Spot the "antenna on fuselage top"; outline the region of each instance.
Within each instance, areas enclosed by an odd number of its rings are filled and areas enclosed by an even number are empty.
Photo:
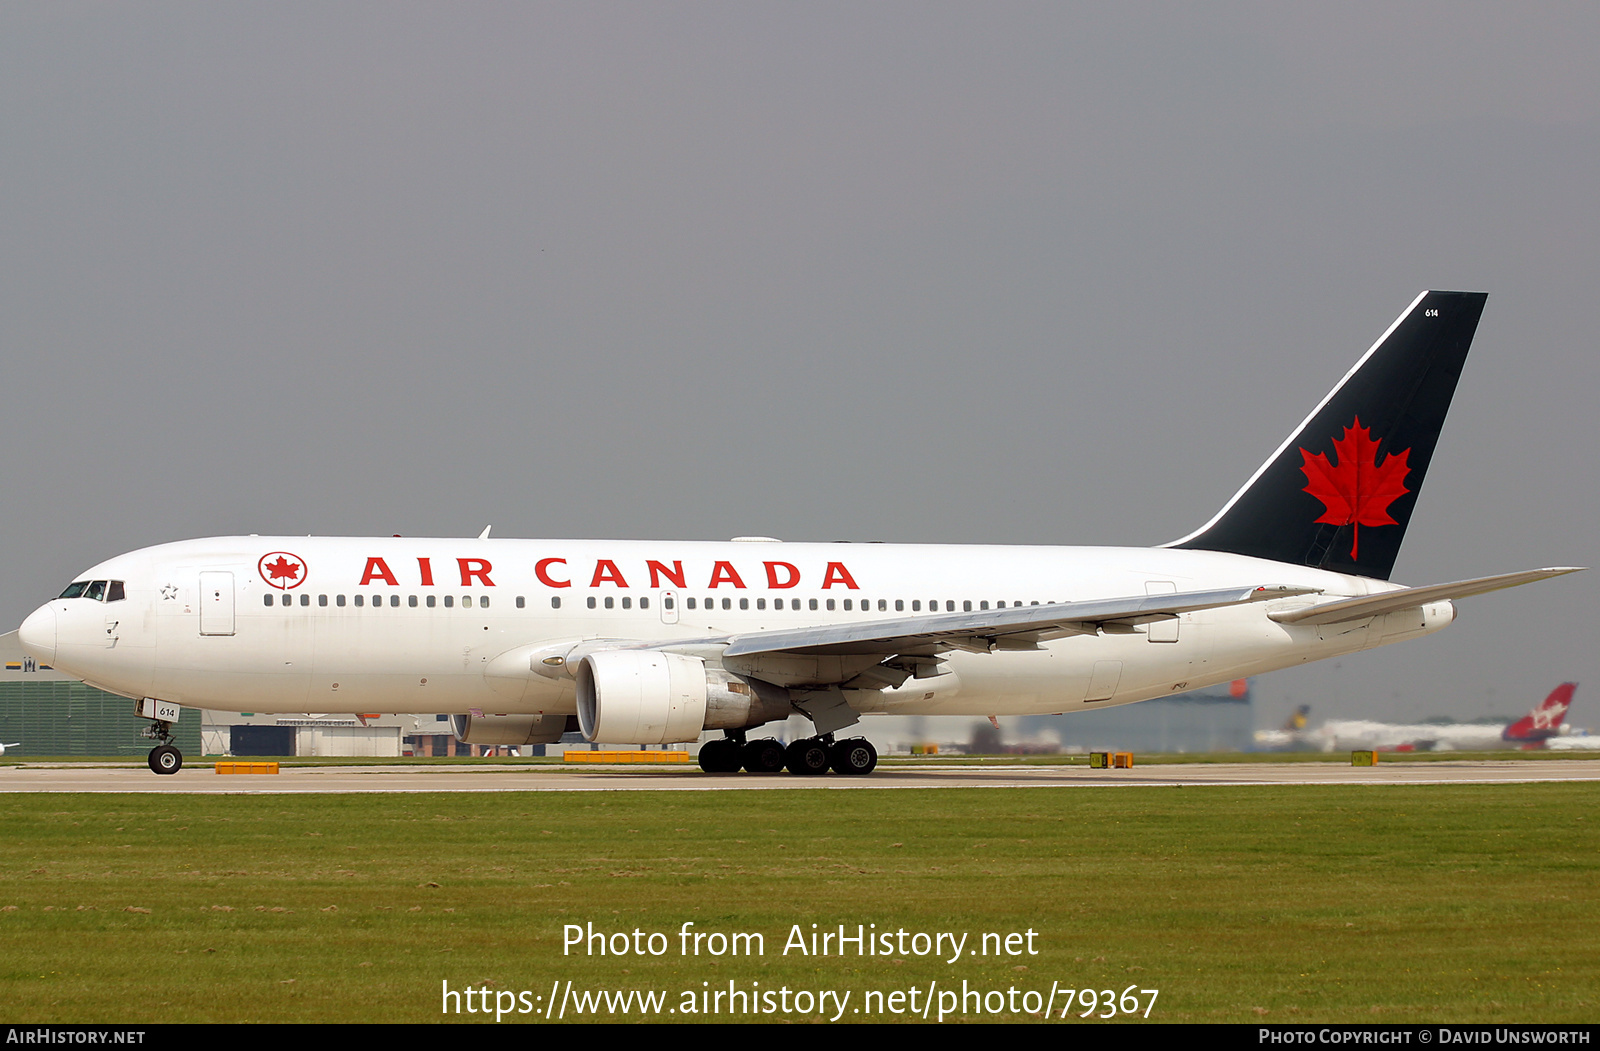
[[[487,525],[483,531],[479,536],[478,539],[483,540],[489,538],[492,525]]]

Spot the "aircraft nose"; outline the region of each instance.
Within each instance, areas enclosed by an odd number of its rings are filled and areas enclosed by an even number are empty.
[[[57,645],[57,614],[50,604],[46,604],[32,613],[18,629],[19,642],[27,655],[42,663],[53,664]]]

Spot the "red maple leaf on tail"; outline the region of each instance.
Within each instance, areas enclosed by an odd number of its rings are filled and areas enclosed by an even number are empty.
[[[1331,463],[1325,453],[1312,454],[1302,447],[1303,469],[1309,484],[1303,489],[1325,504],[1325,513],[1314,522],[1354,526],[1351,559],[1357,560],[1359,525],[1376,526],[1398,524],[1388,513],[1389,504],[1409,491],[1402,483],[1410,470],[1407,464],[1410,449],[1387,455],[1380,465],[1376,458],[1380,443],[1371,439],[1370,429],[1362,427],[1357,416],[1342,438],[1333,440],[1338,463]]]

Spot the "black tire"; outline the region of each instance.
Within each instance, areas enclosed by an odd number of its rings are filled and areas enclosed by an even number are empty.
[[[701,768],[708,774],[736,774],[744,763],[744,745],[724,737],[718,741],[709,741],[701,745]]]
[[[698,762],[703,771],[709,773],[726,773],[737,772],[740,765],[740,752],[737,743],[724,739],[719,739],[704,743],[699,751]]]
[[[780,772],[784,768],[786,756],[784,748],[778,741],[769,738],[748,742],[743,748],[741,757],[743,768],[752,773],[761,774],[771,774]]]
[[[176,748],[170,745],[160,745],[149,752],[147,763],[151,770],[158,775],[168,775],[175,774],[181,770],[183,763],[182,753]]]
[[[830,764],[834,771],[843,775],[863,776],[871,773],[875,768],[878,756],[873,745],[863,737],[835,743],[829,752]]]
[[[785,754],[785,764],[791,773],[799,775],[819,775],[827,772],[829,764],[828,750],[819,740],[812,738],[799,740],[790,744]]]

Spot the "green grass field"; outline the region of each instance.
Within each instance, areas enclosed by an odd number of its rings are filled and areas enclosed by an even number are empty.
[[[14,795],[1,800],[4,889],[0,891],[0,1008],[6,1022],[312,1021],[483,1021],[484,1014],[441,1015],[441,984],[529,995],[539,1014],[507,1014],[506,1021],[540,1021],[554,981],[576,990],[664,989],[666,1007],[713,988],[849,991],[846,1014],[876,992],[967,990],[1160,989],[1152,1021],[1568,1022],[1600,1017],[1600,789],[1583,783],[1492,786],[1052,789],[273,796]],[[974,950],[984,933],[1034,932],[1036,954],[964,956],[954,964],[896,946],[888,956],[782,954],[791,925],[820,929],[966,933]],[[666,955],[563,956],[563,925],[593,923],[597,930],[666,933]],[[761,932],[764,956],[680,956],[678,930],[691,920],[699,932]],[[1015,1001],[1020,1009],[965,1018],[1028,1020],[1038,1001]],[[803,1009],[762,1019],[815,1017]]]

